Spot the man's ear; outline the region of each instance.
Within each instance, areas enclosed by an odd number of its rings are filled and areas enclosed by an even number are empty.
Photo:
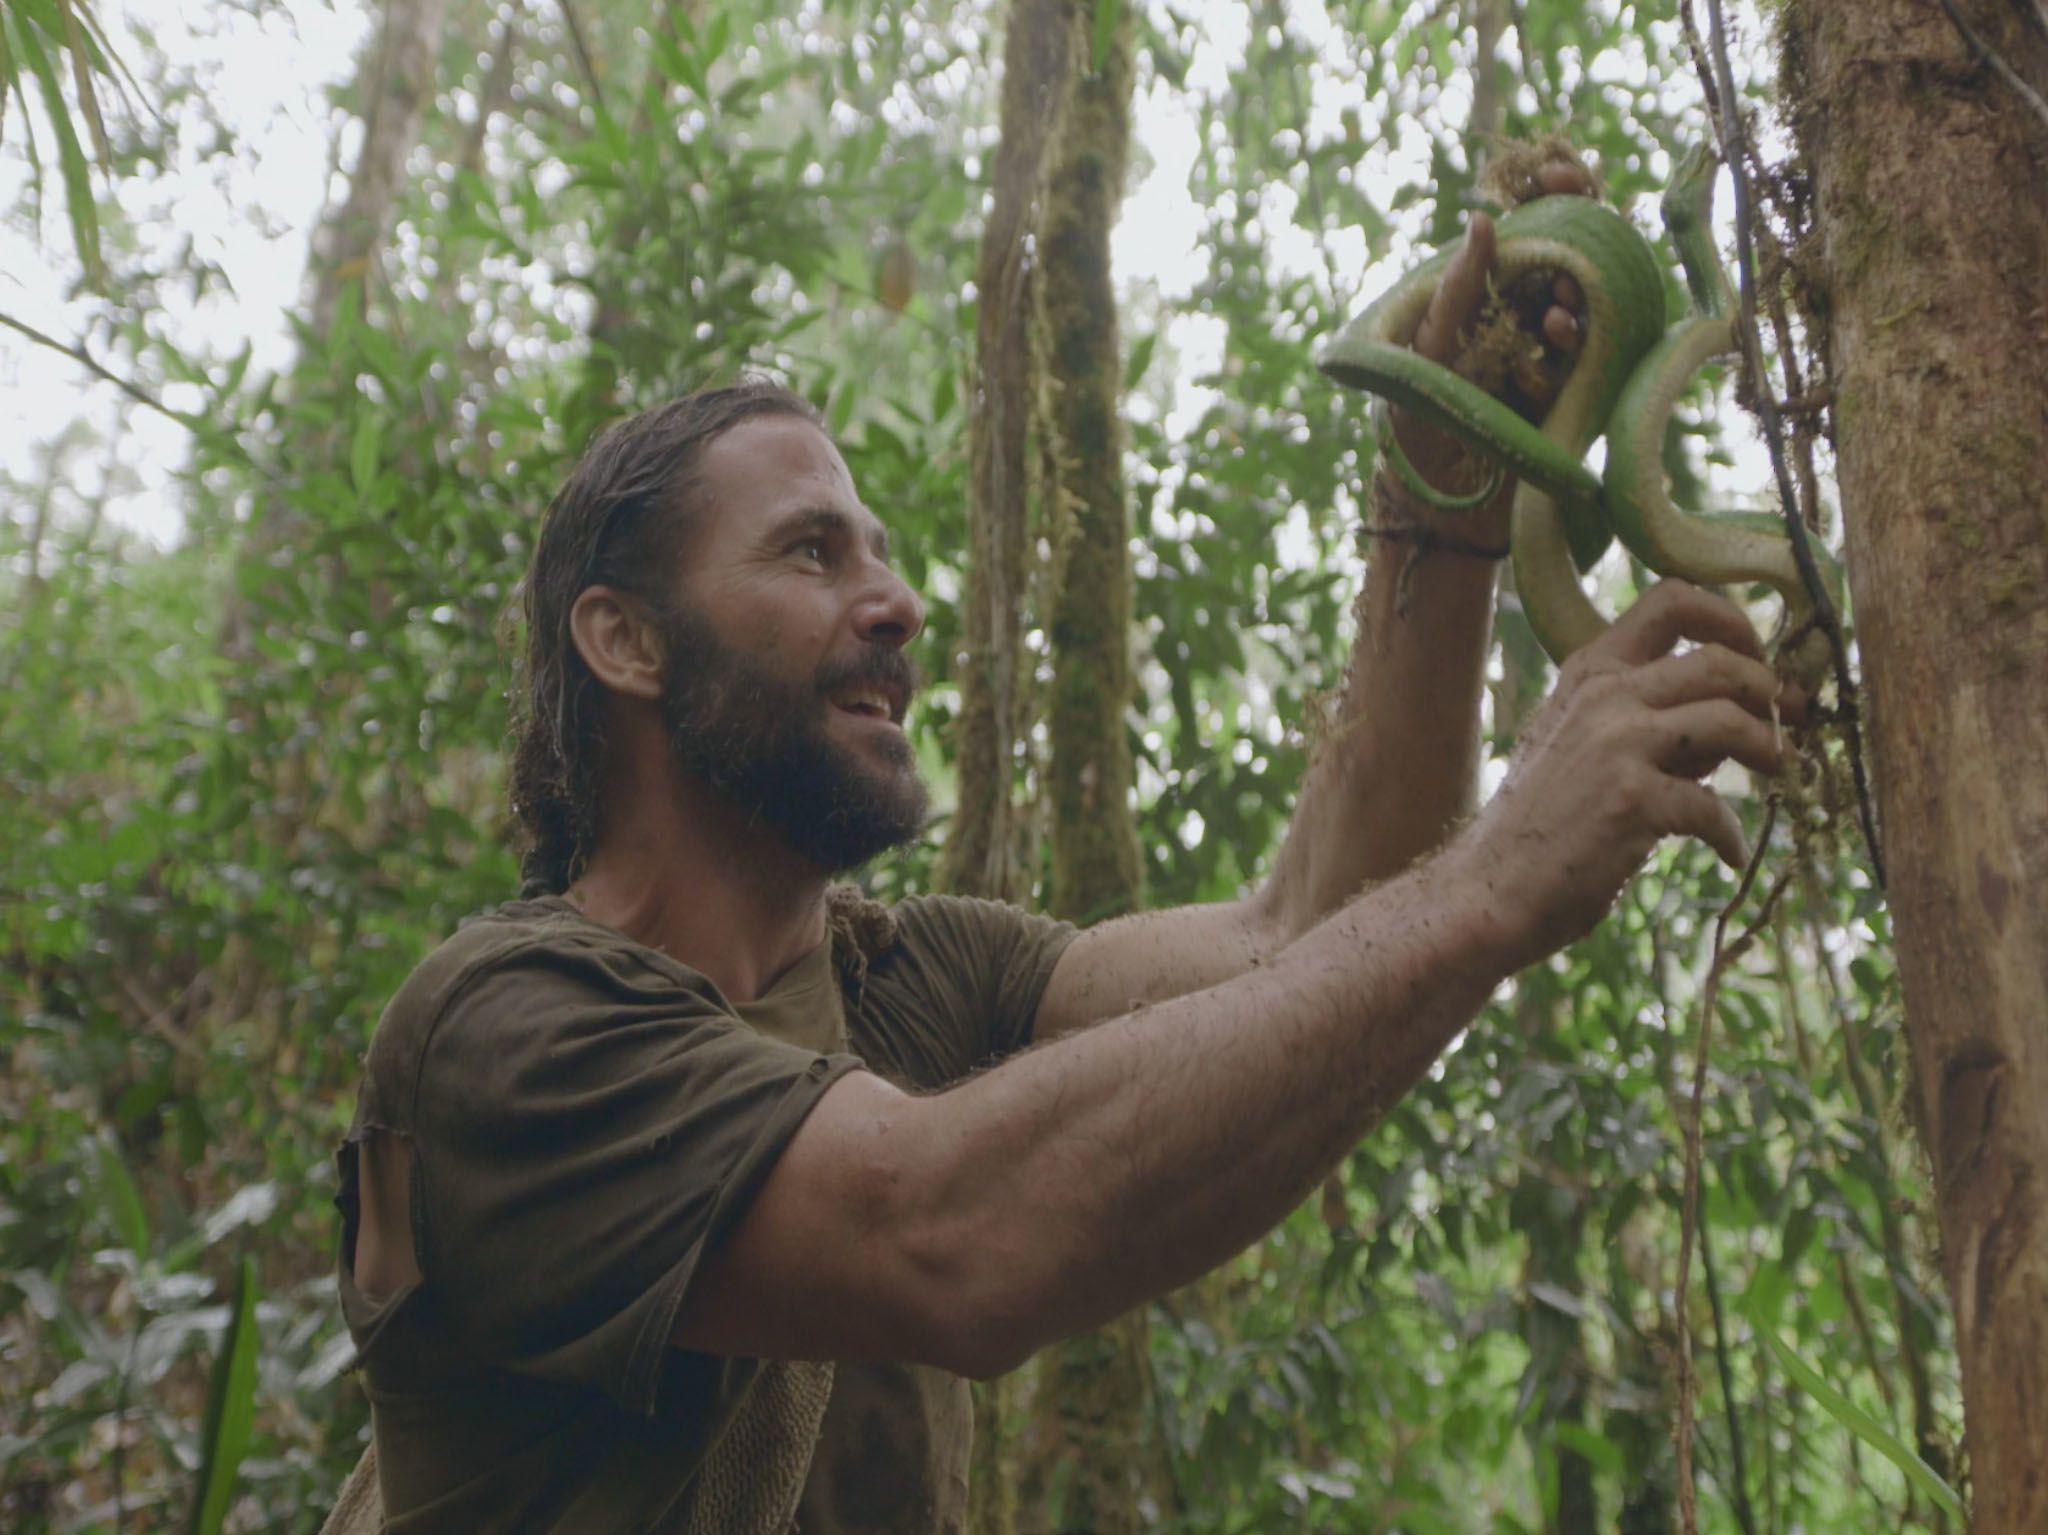
[[[605,585],[593,585],[580,592],[572,607],[569,624],[572,640],[594,678],[611,692],[653,702],[661,697],[664,667],[660,640],[645,605],[640,599]]]

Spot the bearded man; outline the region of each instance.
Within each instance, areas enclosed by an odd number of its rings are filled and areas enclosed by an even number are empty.
[[[887,533],[808,404],[774,385],[751,382],[662,405],[607,432],[549,507],[526,590],[530,653],[513,800],[530,838],[522,897],[466,924],[413,974],[379,1022],[342,1168],[341,1289],[373,1408],[383,1514],[391,1531],[954,1533],[964,1521],[969,1377],[987,1377],[1217,1266],[1271,1228],[1426,1070],[1503,979],[1591,927],[1661,835],[1694,834],[1739,863],[1740,826],[1700,779],[1728,757],[1768,773],[1780,762],[1772,706],[1797,716],[1733,605],[1669,582],[1565,668],[1496,797],[1464,830],[1479,753],[1477,722],[1505,500],[1439,528],[1427,506],[1383,502],[1355,651],[1336,729],[1311,768],[1271,877],[1240,901],[1125,918],[1085,932],[983,901],[919,897],[885,909],[834,896],[830,877],[918,834],[926,805],[903,730],[922,605],[889,564]],[[1490,227],[1478,218],[1416,345],[1443,358],[1479,304],[1491,264]],[[1560,364],[1576,343],[1578,296],[1567,287],[1531,323]],[[1459,472],[1457,448],[1401,426],[1414,458],[1440,484]]]

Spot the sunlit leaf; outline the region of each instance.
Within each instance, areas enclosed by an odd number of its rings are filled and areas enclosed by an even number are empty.
[[[91,183],[89,163],[72,122],[71,113],[37,24],[26,16],[10,13],[11,33],[17,47],[39,87],[45,111],[57,139],[60,170],[66,191],[66,208],[78,254],[85,265],[88,279],[97,284],[103,272],[97,204]]]
[[[1770,1328],[1752,1316],[1753,1325],[1787,1374],[1843,1427],[1891,1461],[1914,1486],[1954,1518],[1964,1518],[1963,1504],[1953,1488],[1887,1427],[1854,1404]]]
[[[229,1310],[229,1319],[212,1370],[200,1440],[200,1461],[187,1528],[188,1535],[219,1535],[224,1526],[239,1466],[249,1445],[253,1421],[259,1339],[256,1320],[256,1278],[254,1257],[244,1256],[240,1262]]]

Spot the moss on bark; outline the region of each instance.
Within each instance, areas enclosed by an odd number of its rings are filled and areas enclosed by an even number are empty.
[[[971,560],[962,652],[956,659],[962,699],[956,743],[959,801],[939,867],[940,888],[991,898],[1021,900],[1028,896],[1033,858],[1016,798],[1017,758],[1031,734],[1028,676],[1020,640],[1033,563],[1028,532],[1034,488],[1028,432],[1039,379],[1031,332],[1038,270],[1029,257],[1031,233],[1051,132],[1068,86],[1068,7],[1059,0],[1013,0],[1005,41],[1005,63],[992,203],[978,256],[977,372],[969,410]]]
[[[1044,366],[1041,418],[1053,566],[1048,624],[1053,672],[1047,698],[1053,911],[1084,924],[1133,909],[1140,903],[1142,863],[1130,797],[1133,772],[1126,717],[1132,690],[1129,650],[1132,606],[1128,498],[1122,464],[1121,363],[1109,244],[1126,174],[1132,77],[1130,14],[1125,10],[1098,69],[1092,56],[1093,4],[1067,4],[1069,83],[1048,166],[1039,226],[1038,343]],[[1145,1483],[1148,1368],[1145,1319],[1141,1313],[1048,1351],[1040,1360],[1033,1458],[1025,1512],[1040,1528],[1117,1535],[1144,1529],[1140,1499]]]
[[[1129,17],[1120,21],[1099,70],[1090,68],[1092,6],[1076,5],[1069,33],[1074,77],[1050,163],[1040,227],[1042,262],[1039,321],[1045,360],[1045,408],[1054,575],[1049,627],[1053,666],[1047,709],[1051,755],[1053,910],[1085,923],[1134,908],[1139,902],[1142,867],[1130,797],[1133,769],[1125,718],[1132,692],[1129,652],[1132,603],[1128,499],[1122,464],[1121,359],[1109,243],[1126,173],[1132,79]]]
[[[1029,673],[1021,640],[1035,563],[1028,534],[1036,494],[1029,435],[1040,370],[1031,335],[1037,271],[1028,254],[1052,124],[1068,87],[1070,9],[1056,0],[1013,0],[1006,32],[992,203],[978,257],[977,365],[969,412],[971,560],[962,652],[956,659],[962,702],[956,737],[959,799],[936,876],[941,890],[1020,902],[1029,897],[1037,856],[1030,819],[1017,801],[1019,756],[1028,750],[1034,721]],[[1020,1377],[977,1385],[969,1486],[969,1525],[981,1535],[1009,1535],[1017,1528]]]

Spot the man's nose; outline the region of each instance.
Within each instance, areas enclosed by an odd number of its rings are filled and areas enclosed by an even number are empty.
[[[892,567],[878,559],[872,561],[871,578],[861,596],[856,615],[857,632],[863,640],[900,647],[909,643],[923,628],[925,616],[922,600]]]

